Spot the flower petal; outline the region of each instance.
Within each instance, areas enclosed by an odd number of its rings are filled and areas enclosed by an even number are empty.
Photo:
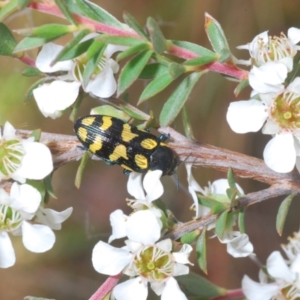
[[[300,29],[293,27],[292,27],[288,29],[288,37],[292,42],[293,44],[297,44],[300,40]]]
[[[95,246],[92,253],[92,262],[93,266],[97,272],[108,275],[117,275],[131,262],[132,258],[132,254],[125,250],[113,247],[110,245],[101,241],[99,241]]]
[[[112,228],[112,234],[109,238],[108,242],[111,243],[113,240],[125,237],[126,235],[126,227],[128,216],[125,215],[122,211],[123,210],[118,209],[110,214],[110,221]]]
[[[25,221],[23,221],[22,226],[22,238],[24,246],[30,251],[37,253],[41,253],[47,251],[52,248],[55,242],[55,236],[53,232],[48,226],[37,224],[33,224],[33,225]]]
[[[16,260],[15,255],[14,249],[11,242],[10,238],[7,232],[3,231],[4,232],[0,232],[0,268],[6,268],[10,267],[14,265]]]
[[[261,284],[256,282],[251,279],[246,275],[245,274],[242,280],[242,288],[243,292],[248,300],[263,300],[270,299],[275,296],[280,292],[280,287],[275,284],[272,283],[268,284]]]
[[[292,134],[288,133],[281,133],[283,134],[278,134],[273,138],[269,141],[264,150],[263,156],[265,162],[268,167],[277,172],[282,173],[286,173],[292,171],[295,165],[296,161],[296,152],[294,144],[294,140]]]
[[[160,170],[154,170],[156,171],[151,171],[147,172],[144,178],[143,182],[143,186],[146,192],[146,202],[149,204],[154,200],[158,199],[163,194],[164,190],[163,186],[160,180],[160,179],[162,175],[162,171]]]
[[[181,290],[176,280],[172,277],[170,277],[166,282],[165,287],[163,291],[161,296],[161,300],[171,300],[169,299],[176,300],[187,300],[187,298],[183,292]]]
[[[148,293],[147,283],[139,277],[136,277],[136,278],[128,280],[120,284],[119,284],[114,288],[112,293],[116,300],[146,300]]]
[[[58,71],[67,71],[71,70],[74,63],[71,60],[58,62],[56,63],[52,66],[51,65],[53,61],[61,51],[63,48],[63,46],[52,43],[46,43],[42,48],[37,57],[36,62],[36,67],[42,72],[46,73],[50,73]]]
[[[228,123],[233,131],[237,133],[257,132],[263,125],[269,115],[265,106],[262,102],[255,100],[249,100],[247,101],[243,101],[231,102],[228,108],[226,117]]]
[[[18,176],[21,176],[30,179],[39,180],[44,178],[52,172],[53,168],[52,156],[50,151],[48,147],[41,143],[35,142],[23,141],[23,146],[26,153],[23,157],[20,168],[14,173]]]
[[[145,195],[144,190],[142,184],[142,174],[140,173],[135,172],[131,172],[128,179],[127,186],[128,193],[134,197],[136,199],[141,200],[145,200]]]
[[[175,260],[177,263],[186,264],[192,264],[188,259],[193,249],[192,246],[191,246],[187,244],[183,244],[183,245],[180,250],[181,251],[175,252],[173,252],[173,256]]]
[[[135,242],[140,243],[144,245],[151,245],[155,243],[160,237],[161,225],[159,221],[150,210],[142,210],[134,213],[128,218],[126,231],[129,239]]]
[[[266,267],[269,274],[275,278],[282,279],[287,282],[293,282],[296,278],[295,279],[295,274],[290,270],[282,256],[280,252],[279,251],[275,251],[271,253],[271,254],[268,258],[266,263]]]

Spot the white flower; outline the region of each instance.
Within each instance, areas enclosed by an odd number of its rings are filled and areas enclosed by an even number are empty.
[[[249,51],[251,58],[248,63],[259,67],[269,62],[278,62],[284,64],[287,68],[289,72],[293,69],[293,57],[297,54],[297,50],[299,50],[299,46],[295,45],[300,41],[300,30],[293,27],[288,30],[288,34],[287,38],[282,32],[280,37],[276,36],[272,37],[268,35],[268,31],[261,33],[254,38],[251,43],[237,47],[239,49],[245,49]]]
[[[265,134],[270,134],[274,137],[267,144],[263,154],[265,163],[272,169],[277,172],[284,173],[292,171],[296,162],[296,156],[300,156],[300,102],[300,77],[297,77],[286,89],[276,94],[272,93],[260,94],[261,101],[257,100],[240,101],[230,103],[227,113],[227,120],[232,130],[238,133],[255,132],[259,130],[264,125],[262,132]]]
[[[78,96],[81,85],[85,92],[94,94],[96,96],[106,98],[110,97],[115,93],[117,86],[114,74],[118,72],[119,66],[111,57],[116,51],[122,51],[128,47],[121,46],[108,45],[105,50],[102,58],[87,85],[83,86],[83,72],[86,67],[88,60],[84,54],[72,60],[58,62],[52,66],[50,65],[64,47],[51,43],[46,43],[36,58],[36,67],[42,72],[47,73],[62,72],[68,72],[64,75],[54,76],[52,83],[45,83],[33,90],[33,94],[40,110],[45,117],[50,117],[54,119],[58,117],[69,107],[74,103]],[[85,38],[83,41],[95,37],[94,35]]]
[[[220,179],[215,181],[207,187],[203,189],[198,185],[191,172],[192,164],[186,164],[188,184],[189,184],[188,189],[193,198],[194,202],[194,206],[196,211],[196,218],[200,218],[206,216],[210,213],[210,208],[204,206],[199,203],[198,198],[196,192],[200,193],[205,196],[206,196],[223,203],[230,203],[230,200],[227,195],[226,191],[229,187],[227,179]],[[233,228],[227,228],[224,233],[223,237],[219,239],[221,243],[226,244],[227,248],[227,252],[234,257],[244,257],[249,255],[253,253],[253,246],[249,239],[248,234],[242,233],[238,231],[233,231]],[[215,222],[210,224],[207,228],[209,230],[215,228]],[[238,190],[240,194],[244,194],[244,193],[240,186],[236,184]]]
[[[43,143],[34,142],[33,137],[23,140],[15,135],[16,131],[12,125],[7,121],[4,126],[3,135],[0,131],[0,180],[12,178],[22,183],[24,183],[26,179],[31,179],[38,180],[42,179],[51,173],[53,169],[53,164],[50,150]]]
[[[15,254],[9,236],[9,232],[17,235],[21,233],[24,246],[30,251],[39,253],[49,250],[53,245],[55,240],[55,236],[49,227],[38,224],[32,224],[28,222],[33,218],[41,202],[41,194],[34,188],[28,184],[18,185],[17,183],[13,183],[11,187],[10,194],[8,194],[2,189],[0,189],[0,267],[5,268],[12,266],[15,262]]]
[[[130,172],[127,185],[127,189],[129,193],[134,197],[137,203],[143,205],[147,206],[151,206],[151,202],[159,198],[163,194],[164,190],[163,186],[160,180],[163,172],[160,170],[156,170],[154,171],[150,171],[145,174],[142,184],[142,178],[143,174],[134,172]]]
[[[165,300],[170,299],[178,300],[187,299],[180,289],[174,277],[179,275],[188,274],[189,268],[184,264],[189,263],[188,257],[192,249],[190,245],[184,245],[180,252],[172,252],[172,243],[170,239],[159,241],[161,226],[157,219],[150,210],[142,210],[134,213],[128,221],[126,232],[128,238],[125,242],[126,246],[120,249],[111,246],[101,241],[97,243],[93,250],[92,260],[94,268],[100,273],[108,275],[116,275],[121,272],[133,278],[118,285],[113,290],[113,296],[118,300],[130,300],[137,299],[142,300],[147,298],[148,292],[147,284],[150,283],[151,287],[157,295],[161,295],[161,299]]]

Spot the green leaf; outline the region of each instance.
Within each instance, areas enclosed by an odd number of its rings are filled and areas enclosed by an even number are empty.
[[[162,54],[167,48],[167,42],[161,31],[159,26],[155,20],[151,17],[150,16],[147,20],[147,28],[150,34],[151,41],[155,52],[159,54]]]
[[[228,208],[228,205],[225,203],[220,202],[212,198],[205,196],[197,194],[198,202],[202,205],[210,208],[212,213],[213,214],[217,214],[224,211],[224,210]]]
[[[176,63],[171,63],[168,68],[168,70],[171,76],[175,79],[177,78],[185,72],[185,68],[180,64]]]
[[[84,15],[92,19],[105,24],[115,27],[124,29],[124,25],[120,22],[113,16],[103,9],[95,4],[89,1],[85,0],[75,0],[76,6],[81,10]]]
[[[200,268],[206,275],[207,273],[207,256],[206,237],[206,228],[204,227],[197,241],[196,246],[196,251],[197,261]]]
[[[39,27],[33,28],[15,30],[15,32],[21,35],[35,37],[43,38],[47,41],[51,41],[52,40],[60,37],[71,32],[70,26],[59,24],[47,24]]]
[[[86,87],[89,81],[97,68],[99,63],[103,57],[103,54],[106,48],[106,45],[99,41],[94,41],[90,47],[89,48],[87,54],[87,56],[89,59],[85,67],[83,75],[83,86],[85,86]]]
[[[186,136],[190,139],[195,139],[193,133],[192,124],[191,126],[190,118],[189,118],[187,110],[186,105],[184,105],[181,112],[182,119],[184,131]]]
[[[104,35],[99,36],[98,39],[101,40],[106,43],[109,44],[121,45],[130,47],[135,46],[139,44],[146,44],[141,40],[133,37],[125,36],[111,36],[103,34]]]
[[[15,12],[18,11],[19,7],[19,5],[18,0],[10,0],[9,2],[8,0],[4,6],[3,5],[0,11],[0,21],[4,20],[6,18]]]
[[[232,169],[233,168],[229,168],[227,172],[227,176],[228,184],[231,189],[237,189],[237,187],[235,182],[234,173]]]
[[[214,54],[210,55],[203,56],[188,60],[184,62],[184,65],[189,66],[201,66],[218,60],[218,55]]]
[[[33,67],[27,67],[23,69],[22,74],[24,76],[31,77],[36,76],[41,74],[41,73],[37,68]]]
[[[180,242],[183,244],[191,244],[196,240],[200,233],[200,231],[201,230],[197,229],[191,232],[189,232],[185,234],[180,238]]]
[[[96,107],[91,110],[91,114],[107,115],[110,116],[120,119],[126,122],[130,120],[131,118],[130,116],[125,113],[121,110],[119,110],[114,107],[110,105],[103,105]]]
[[[39,47],[43,46],[47,41],[47,39],[38,37],[26,37],[16,46],[13,52],[14,53],[30,50]]]
[[[33,1],[31,0],[17,0],[17,5],[19,10],[23,9],[31,2]]]
[[[168,41],[175,45],[188,50],[202,57],[212,57],[216,55],[215,53],[208,49],[203,47],[196,44],[190,43],[191,42],[181,41],[172,40]]]
[[[243,89],[249,85],[249,80],[247,79],[245,79],[241,81],[237,86],[234,91],[234,95],[237,96],[238,96]]]
[[[241,209],[238,214],[238,225],[241,233],[245,233],[246,232],[245,227],[245,209]]]
[[[145,50],[136,55],[136,56],[126,63],[121,72],[119,77],[118,88],[118,95],[122,94],[138,77],[142,71],[146,64],[147,64],[153,53],[153,51],[151,50]]]
[[[139,24],[135,18],[127,12],[124,12],[123,14],[123,18],[127,25],[133,29],[138,35],[142,37],[146,40],[149,40],[147,35],[144,30]]]
[[[180,111],[188,98],[193,88],[203,73],[204,72],[194,72],[184,79],[180,84],[175,90],[166,102],[163,107],[159,117],[161,126],[166,126],[170,125],[180,112]]]
[[[124,112],[132,118],[143,121],[147,120],[147,117],[143,116],[145,115],[140,114],[140,111],[131,106],[131,107],[124,105],[122,105],[122,108]]]
[[[139,76],[140,79],[152,79],[160,76],[164,74],[168,71],[168,67],[158,63],[152,63],[147,65],[146,65],[142,71]]]
[[[44,183],[46,191],[49,195],[55,199],[57,199],[57,197],[54,191],[52,184],[52,174],[47,176],[44,179]]]
[[[7,26],[5,24],[1,23],[0,24],[0,37],[1,35],[0,42],[0,55],[7,56],[12,56],[13,51],[17,43],[16,42],[11,32]]]
[[[55,3],[58,7],[62,13],[71,24],[76,25],[77,25],[77,22],[68,8],[64,1],[59,0],[55,0]]]
[[[86,52],[91,45],[94,41],[94,39],[90,39],[83,42],[80,41],[91,32],[87,29],[84,29],[76,35],[77,36],[73,39],[67,44],[64,47],[61,51],[53,61],[52,64],[54,64],[59,61],[69,60],[79,56],[80,55]]]
[[[120,61],[132,55],[137,53],[138,52],[146,50],[149,50],[149,45],[145,43],[140,43],[122,52],[117,55],[117,61]]]
[[[36,142],[40,142],[39,141],[41,137],[41,129],[35,129],[37,130],[33,130],[30,135],[30,137],[34,137],[34,141]]]
[[[276,229],[279,235],[281,236],[286,219],[289,208],[292,201],[296,194],[294,193],[290,195],[283,200],[279,208],[276,219]]]
[[[224,232],[226,228],[227,218],[229,213],[227,210],[222,213],[221,214],[217,220],[216,223],[215,231],[217,235],[220,239],[222,239]]]
[[[173,82],[175,78],[168,72],[165,73],[157,77],[150,82],[143,91],[139,99],[138,104],[138,105],[142,103],[152,97],[166,88],[169,84]]]
[[[205,16],[205,29],[211,44],[213,48],[216,52],[222,56],[224,56],[224,53],[230,52],[228,43],[222,28],[221,26],[213,17],[206,13]]]
[[[75,180],[75,185],[79,190],[82,180],[83,172],[90,157],[90,155],[88,151],[86,151],[83,155],[81,159],[80,164],[77,170]]]
[[[226,290],[215,285],[203,277],[197,274],[190,272],[189,274],[176,277],[181,289],[184,293],[189,299],[201,300],[205,300],[214,298],[219,296],[226,295]]]

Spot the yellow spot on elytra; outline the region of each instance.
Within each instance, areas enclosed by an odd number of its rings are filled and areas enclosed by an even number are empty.
[[[139,167],[142,169],[147,169],[148,167],[148,161],[146,157],[140,154],[136,154],[134,158],[135,160],[135,162],[138,166]]]
[[[125,123],[123,126],[123,130],[121,136],[122,140],[126,142],[128,142],[132,140],[134,138],[138,136],[138,134],[135,134],[131,132],[131,126],[129,124]]]
[[[148,138],[144,139],[141,143],[141,145],[144,149],[148,149],[150,150],[156,147],[157,147],[157,142],[153,139]]]
[[[100,127],[100,129],[104,131],[108,129],[108,128],[112,126],[112,118],[108,116],[103,116],[102,119],[103,123]]]
[[[100,137],[98,136],[96,136],[94,140],[93,145],[92,143],[89,147],[89,150],[94,153],[102,148],[102,141]]]
[[[121,168],[122,167],[127,170],[132,171],[133,171],[131,168],[123,164],[121,164]]]
[[[79,138],[83,141],[86,141],[87,135],[88,134],[86,129],[82,127],[79,127],[78,130],[78,134]]]
[[[82,120],[82,124],[88,126],[92,125],[95,120],[95,117],[87,117],[83,119]]]
[[[127,160],[128,160],[128,158],[126,148],[124,145],[120,145],[116,146],[113,152],[109,157],[109,160],[114,161],[115,161],[121,157],[122,157]]]

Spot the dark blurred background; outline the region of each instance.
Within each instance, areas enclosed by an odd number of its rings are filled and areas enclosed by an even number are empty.
[[[106,241],[111,232],[109,221],[109,214],[119,207],[126,213],[130,213],[130,209],[126,206],[125,198],[129,196],[126,189],[127,178],[119,166],[111,167],[102,162],[90,161],[84,175],[82,186],[78,191],[73,184],[78,162],[73,162],[60,168],[54,175],[53,183],[58,199],[51,199],[51,207],[60,211],[70,206],[74,207],[73,215],[63,224],[63,230],[55,232],[57,240],[52,250],[38,255],[27,251],[19,238],[13,238],[17,259],[16,265],[8,269],[0,269],[0,298],[7,300],[23,299],[26,294],[62,300],[73,300],[88,299],[105,278],[94,270],[90,260],[93,247],[100,239]],[[204,13],[208,12],[221,23],[233,53],[239,58],[248,59],[248,52],[236,50],[236,46],[248,43],[259,33],[268,30],[272,34],[286,33],[290,26],[300,27],[299,11],[300,2],[295,0],[191,0],[187,1],[177,0],[152,1],[136,0],[104,0],[95,2],[121,20],[123,11],[128,11],[144,26],[147,17],[151,16],[158,20],[166,37],[170,39],[184,40],[210,47],[204,28]],[[219,74],[210,73],[201,78],[187,103],[187,108],[193,123],[194,133],[198,140],[221,147],[261,158],[264,147],[270,137],[260,133],[239,135],[230,130],[225,117],[227,108],[230,102],[236,100],[233,94],[236,83],[227,80]],[[2,125],[7,119],[17,128],[29,130],[39,128],[46,132],[73,134],[72,124],[68,119],[68,114],[56,120],[42,117],[33,99],[25,106],[24,99],[25,92],[34,81],[21,75],[24,66],[21,62],[8,58],[0,57],[0,120]],[[283,236],[279,237],[275,229],[275,218],[281,199],[274,199],[249,207],[246,216],[246,227],[258,258],[264,263],[270,252],[280,249],[280,244],[286,242],[286,237],[299,229],[299,199],[295,198],[289,213]],[[249,258],[233,259],[226,251],[226,247],[215,238],[208,240],[208,279],[225,288],[239,288],[244,273],[257,280],[258,268]],[[163,199],[179,220],[186,221],[192,218],[193,214],[189,209],[193,200],[186,191],[186,176],[185,169],[182,165],[178,170],[181,187],[178,192],[174,178],[169,177],[162,179],[166,190]],[[50,22],[64,22],[54,17],[30,11],[12,17],[5,22],[12,30],[27,26],[36,26]],[[202,186],[206,186],[208,182],[225,176],[225,174],[205,168],[198,168],[193,171],[195,177]],[[140,108],[148,112],[153,109],[157,116],[165,100],[169,96],[175,84]],[[244,179],[239,181],[246,193],[265,188],[263,184]],[[146,82],[138,82],[128,91],[134,105]],[[88,114],[91,108],[100,104],[94,99],[86,99],[80,110],[79,115]],[[237,100],[248,99],[250,89],[246,89]],[[182,132],[181,121],[179,117],[172,126]],[[201,273],[196,265],[192,270]]]

